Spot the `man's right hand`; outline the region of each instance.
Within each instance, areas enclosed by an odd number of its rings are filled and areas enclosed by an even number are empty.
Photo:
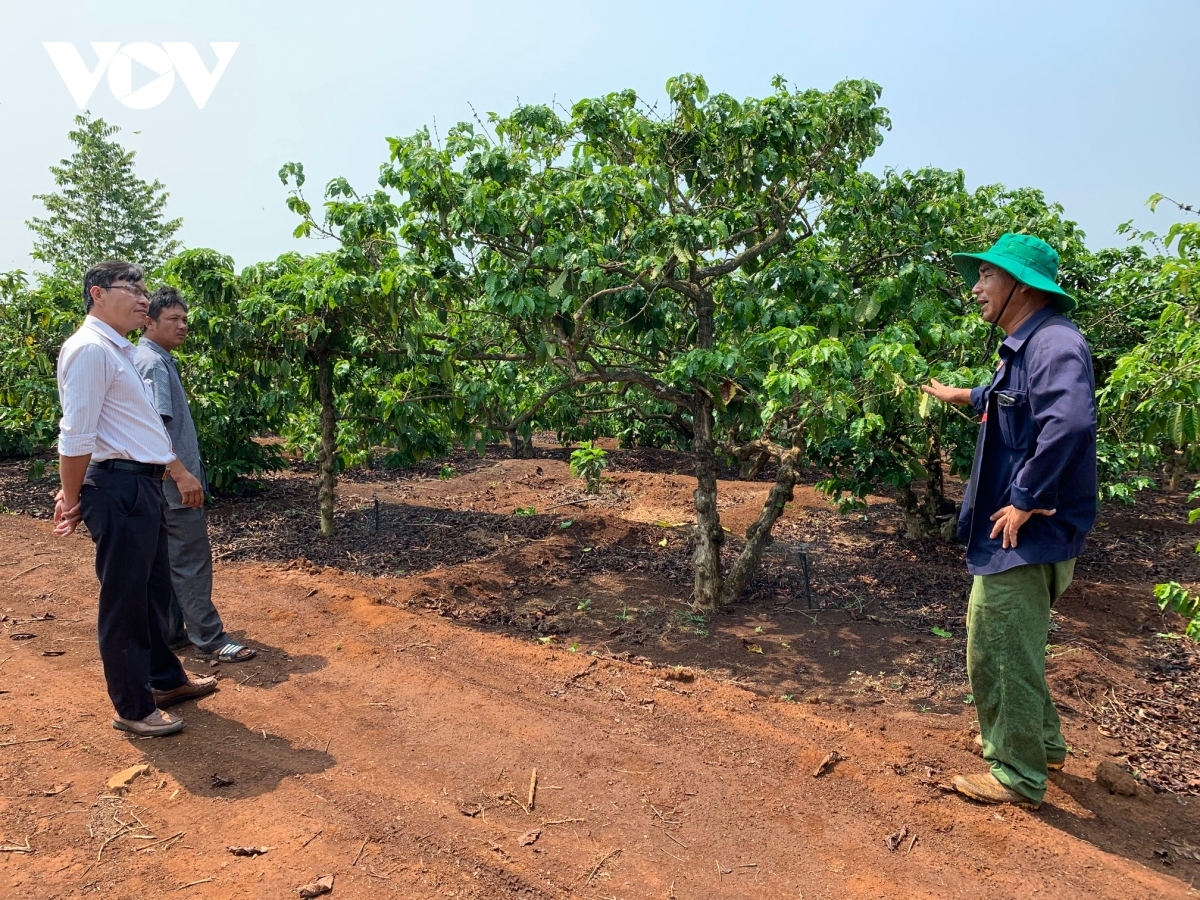
[[[945,385],[936,379],[931,379],[929,385],[921,385],[921,390],[943,402],[958,405],[967,405],[971,403],[971,388],[957,388]]]
[[[168,469],[168,473],[176,483],[181,495],[182,501],[187,508],[201,508],[204,503],[204,491],[201,482],[183,467],[177,459]]]

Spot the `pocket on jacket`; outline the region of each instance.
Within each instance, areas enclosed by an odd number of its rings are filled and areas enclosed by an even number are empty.
[[[1034,424],[1028,398],[1027,392],[1010,390],[996,393],[995,398],[996,417],[1002,442],[1009,448],[1017,450],[1027,450],[1032,442],[1034,434]]]

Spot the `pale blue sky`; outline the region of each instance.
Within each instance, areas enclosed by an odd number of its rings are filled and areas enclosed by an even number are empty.
[[[216,60],[207,42],[241,42],[203,111],[197,108],[180,79],[162,105],[141,111],[121,105],[103,77],[87,105],[118,126],[143,178],[160,178],[171,192],[169,214],[184,217],[183,242],[232,254],[239,266],[317,244],[295,241],[277,170],[285,160],[303,161],[314,199],[327,179],[345,175],[360,190],[373,188],[389,135],[407,134],[436,120],[440,131],[477,111],[509,111],[518,100],[564,103],[630,86],[649,99],[660,97],[667,77],[686,71],[702,73],[712,89],[739,97],[765,94],[776,72],[800,86],[826,88],[844,77],[865,77],[880,83],[894,126],[870,166],[964,168],[970,186],[993,182],[1040,187],[1086,229],[1092,247],[1116,243],[1115,226],[1128,219],[1163,232],[1174,217],[1163,208],[1152,216],[1143,203],[1156,190],[1189,202],[1200,202],[1200,72],[1195,43],[1200,30],[1200,2],[915,2],[631,2],[583,3],[241,2],[0,2],[0,120],[5,178],[0,183],[0,270],[30,266],[26,220],[42,211],[31,195],[53,189],[48,167],[70,151],[66,134],[78,109],[41,43],[74,42],[88,68],[96,64],[89,42],[192,42],[210,68]]]

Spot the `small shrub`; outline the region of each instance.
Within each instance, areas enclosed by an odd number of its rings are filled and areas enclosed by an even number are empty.
[[[1186,635],[1193,640],[1200,641],[1200,592],[1189,592],[1176,582],[1155,585],[1154,592],[1161,609],[1165,611],[1169,608],[1187,620]]]
[[[572,452],[570,459],[570,472],[573,477],[585,479],[586,489],[591,494],[599,493],[601,474],[608,464],[606,451],[592,442],[588,441],[582,441],[576,450]]]
[[[1157,584],[1154,589],[1154,593],[1160,607],[1164,612],[1169,608],[1183,617],[1186,621],[1186,636],[1200,643],[1200,592],[1190,592],[1175,581],[1163,584]],[[1189,523],[1200,521],[1200,508],[1195,508],[1189,511],[1188,518]],[[1189,496],[1190,501],[1200,500],[1200,482]],[[1196,552],[1200,555],[1200,543],[1196,548]]]

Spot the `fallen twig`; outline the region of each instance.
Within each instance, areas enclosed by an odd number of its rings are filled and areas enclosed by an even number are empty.
[[[590,886],[597,873],[604,863],[622,852],[621,847],[611,851],[600,858],[588,874],[585,881],[585,886]]]
[[[497,796],[497,800],[504,802],[510,802],[518,806],[524,812],[529,815],[530,811],[510,790]]]
[[[666,824],[677,825],[683,824],[680,821],[667,819],[665,815],[652,804],[649,806],[658,819]],[[671,811],[673,814],[674,810]]]
[[[301,849],[305,848],[310,843],[323,833],[323,829],[319,829],[318,831],[311,836],[301,845]]]
[[[44,561],[43,563],[39,563],[25,569],[8,579],[9,584],[10,583],[16,580],[16,579],[45,565]]]
[[[549,510],[555,509],[566,506],[577,505],[598,500],[601,498],[597,496],[593,496],[577,500],[556,504],[546,508]]]
[[[351,865],[352,868],[357,866],[359,860],[369,839],[365,837]]]
[[[136,848],[136,852],[144,851],[152,848],[158,845],[168,843],[184,836],[185,832],[181,831],[167,838],[156,841],[140,848]]]
[[[533,811],[535,807],[537,784],[537,771],[536,767],[532,771],[528,793],[528,810]]]
[[[917,841],[918,837],[916,834],[913,834],[910,842],[906,851],[906,855],[910,853],[915,845]]]
[[[198,885],[214,881],[214,878],[211,877],[195,881],[182,885],[174,890],[179,891]]]
[[[543,827],[567,824],[572,823],[579,823],[586,822],[586,819],[582,818],[568,818],[556,820],[544,821],[540,822]]]
[[[133,830],[133,825],[127,825],[120,829],[104,841],[98,851],[97,856],[97,862],[101,861],[101,855],[108,845],[121,836]]]
[[[903,825],[899,831],[886,837],[885,843],[889,851],[895,851],[900,845],[909,835],[909,829]]]
[[[0,852],[29,853],[34,852],[30,845],[28,836],[26,836],[24,846],[12,844],[0,845]]]
[[[47,738],[20,740],[18,741],[11,741],[3,743],[0,743],[0,747],[4,747],[27,744],[46,742],[57,740],[55,737],[45,737]]]
[[[650,823],[655,827],[660,828],[668,838],[677,844],[683,849],[688,850],[689,848],[679,840],[672,835],[664,826],[661,826],[656,823]]]

